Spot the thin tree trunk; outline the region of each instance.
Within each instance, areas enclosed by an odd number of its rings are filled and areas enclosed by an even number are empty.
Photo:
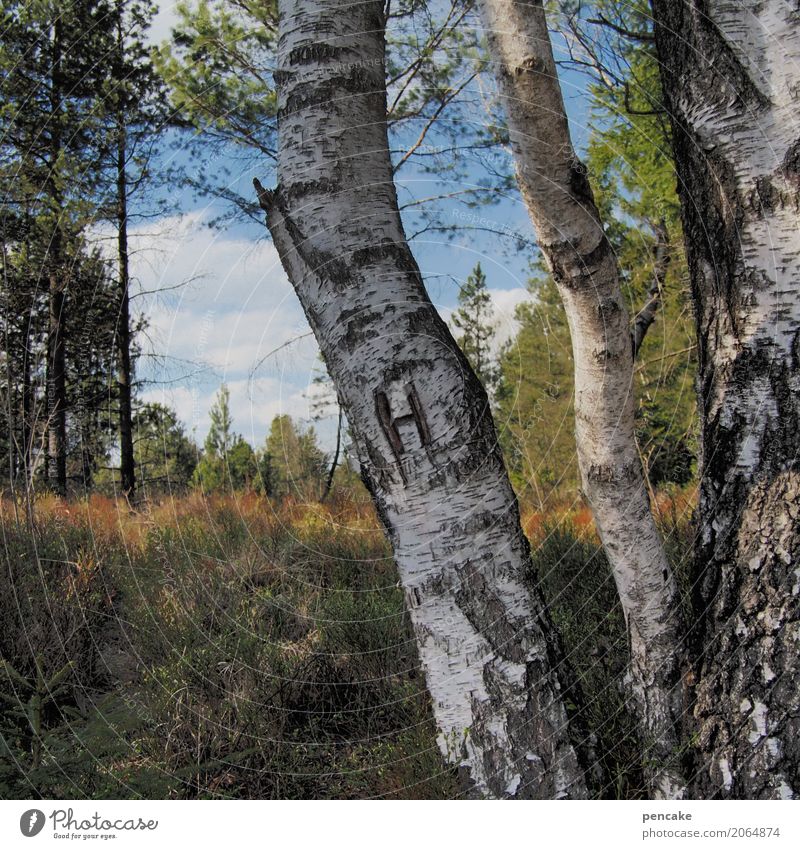
[[[34,446],[36,438],[35,403],[35,389],[32,375],[33,367],[32,363],[33,353],[32,329],[38,310],[36,290],[30,294],[29,304],[23,319],[23,327],[21,332],[22,346],[21,430],[22,436],[22,461],[24,466],[25,478],[26,505],[30,509],[32,503],[33,477],[36,464],[34,453]],[[24,233],[29,234],[29,210],[26,206]],[[26,249],[29,249],[28,236],[26,234]]]
[[[65,300],[60,270],[55,268],[50,272],[49,283],[49,319],[48,342],[47,386],[48,402],[48,444],[50,483],[54,491],[62,497],[66,495],[66,388],[65,349],[63,335],[64,304]]]
[[[657,241],[654,258],[653,278],[648,293],[648,299],[641,309],[634,318],[631,333],[632,352],[634,360],[637,358],[645,338],[656,317],[661,304],[662,293],[671,259],[669,233],[663,220],[654,228]]]
[[[696,723],[697,791],[699,795],[738,798],[793,798],[800,794],[800,468],[800,289],[797,282],[800,265],[800,6],[785,0],[653,0],[665,95],[671,116],[686,244],[697,320],[702,451],[700,496],[694,578],[696,685],[693,708]]]
[[[573,149],[541,0],[482,0],[481,6],[517,166],[517,180],[538,235],[538,241],[563,300],[571,334],[575,367],[576,443],[582,483],[614,575],[628,630],[630,651],[628,683],[646,748],[645,765],[655,795],[680,799],[685,790],[678,755],[681,708],[681,628],[678,593],[652,514],[634,434],[633,359],[629,316],[621,290],[616,259],[606,237],[584,167]]]
[[[343,411],[340,405],[338,415],[336,441],[334,453],[326,481],[321,501],[325,501],[328,497],[331,491],[334,479],[335,472],[338,465],[341,448],[341,442],[343,422]]]
[[[65,283],[62,224],[62,195],[57,176],[62,149],[60,126],[62,89],[61,66],[61,26],[57,17],[53,25],[53,58],[51,84],[51,126],[50,174],[48,179],[53,229],[48,250],[49,276],[49,300],[47,348],[48,446],[50,483],[54,491],[62,497],[66,495],[66,382],[65,349],[63,336],[65,297],[64,291]]]
[[[528,544],[521,530],[517,504],[502,463],[486,394],[427,295],[400,221],[387,140],[383,10],[381,1],[281,0],[278,61],[279,125],[278,189],[271,193],[256,185],[273,239],[320,346],[349,421],[365,480],[392,543],[432,700],[442,752],[467,773],[478,792],[486,796],[527,798],[582,797],[588,794],[584,774],[571,739],[564,701],[567,689],[561,655],[540,593],[526,586],[531,566]]]
[[[132,382],[130,349],[131,343],[129,289],[130,282],[129,265],[127,207],[126,131],[124,115],[120,113],[117,120],[117,213],[119,290],[120,304],[116,335],[118,350],[118,381],[121,489],[128,499],[133,499],[135,492],[135,470],[132,421]],[[119,28],[118,50],[124,51],[120,21]]]
[[[12,297],[7,268],[5,239],[3,235],[0,239],[0,251],[2,255],[3,288],[5,305],[3,326],[4,330],[6,378],[6,407],[7,431],[7,453],[9,480],[9,486],[15,509],[17,505],[16,501],[15,486],[17,472],[16,429],[16,424],[14,390],[15,384],[13,371],[10,323],[13,312],[12,305]]]
[[[23,467],[26,492],[31,488],[31,470],[33,466],[33,411],[31,377],[30,334],[30,316],[25,316],[24,321],[24,329],[22,333],[22,374],[21,397],[21,429],[22,449],[21,460]]]

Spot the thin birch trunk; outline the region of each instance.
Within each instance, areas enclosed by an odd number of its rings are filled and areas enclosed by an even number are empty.
[[[696,619],[694,713],[697,755],[697,794],[733,798],[796,798],[800,789],[800,335],[800,4],[783,0],[653,0],[665,95],[672,120],[676,164],[697,324],[702,448],[700,497],[694,579]]]
[[[678,593],[652,513],[634,433],[633,360],[629,316],[621,290],[616,259],[606,237],[584,167],[573,149],[541,0],[482,0],[481,7],[517,166],[517,180],[538,236],[538,241],[563,300],[571,334],[575,367],[576,443],[582,483],[614,575],[628,630],[630,653],[628,684],[646,748],[645,766],[655,796],[681,798],[686,786],[680,770],[678,751],[681,710],[681,628]]]
[[[279,130],[278,188],[273,193],[256,185],[273,239],[319,343],[350,424],[362,472],[394,550],[432,700],[442,752],[465,771],[479,794],[493,797],[540,798],[585,797],[588,787],[571,738],[564,701],[567,695],[561,655],[541,595],[525,585],[531,565],[514,495],[503,465],[485,393],[427,295],[400,221],[387,140],[383,7],[381,1],[281,0],[278,58]]]

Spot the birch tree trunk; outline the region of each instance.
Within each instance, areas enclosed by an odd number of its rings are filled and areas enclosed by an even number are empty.
[[[794,0],[653,0],[665,95],[673,122],[676,165],[697,322],[702,443],[699,524],[694,581],[697,628],[694,712],[698,735],[698,794],[737,798],[795,798],[800,792],[800,673],[798,605],[800,594],[800,375],[800,221],[800,5]]]
[[[617,261],[606,237],[584,167],[573,149],[541,0],[482,0],[481,7],[501,96],[505,106],[520,189],[538,236],[538,241],[563,300],[571,334],[575,367],[575,432],[582,483],[613,572],[628,630],[630,654],[628,684],[645,746],[645,768],[655,796],[681,798],[685,788],[679,765],[682,651],[678,592],[652,514],[634,434],[633,349],[628,311],[620,287]]]
[[[400,221],[387,140],[383,10],[381,1],[281,0],[278,58],[279,126],[278,188],[272,193],[255,182],[274,242],[319,343],[350,424],[364,479],[391,540],[431,695],[442,752],[466,772],[479,793],[490,797],[547,798],[587,796],[587,785],[568,727],[562,659],[540,593],[528,589],[524,578],[531,567],[528,544],[520,528],[518,508],[503,465],[485,393],[427,295]]]

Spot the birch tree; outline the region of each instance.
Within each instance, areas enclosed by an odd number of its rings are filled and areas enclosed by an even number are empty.
[[[477,792],[486,796],[526,798],[585,797],[588,788],[564,709],[568,684],[554,633],[539,591],[526,588],[525,574],[531,567],[528,544],[520,528],[518,509],[499,451],[486,394],[428,297],[401,224],[387,140],[384,17],[381,0],[342,3],[337,0],[281,0],[276,80],[278,92],[278,187],[272,192],[256,186],[272,237],[323,353],[350,425],[362,472],[393,547],[431,696],[443,753],[469,776]]]
[[[610,562],[625,616],[630,645],[629,688],[646,747],[645,764],[655,795],[680,799],[685,789],[677,758],[681,709],[681,636],[677,589],[652,514],[634,434],[633,357],[629,316],[620,286],[618,265],[602,223],[584,167],[574,152],[541,0],[483,0],[480,4],[516,162],[518,183],[538,236],[538,241],[564,303],[572,340],[575,373],[575,432],[582,483]]]
[[[786,0],[653,0],[665,96],[673,124],[674,148],[697,326],[702,449],[698,539],[695,553],[696,677],[693,706],[698,757],[697,791],[700,795],[739,798],[795,798],[800,792],[800,661],[798,655],[800,580],[800,470],[797,465],[800,448],[800,290],[797,271],[800,258],[800,7]]]

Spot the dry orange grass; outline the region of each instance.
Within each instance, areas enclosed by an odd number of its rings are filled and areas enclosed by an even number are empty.
[[[347,494],[337,493],[326,503],[308,502],[288,498],[279,502],[253,492],[207,494],[197,491],[176,497],[168,496],[159,501],[140,505],[134,510],[125,499],[94,494],[85,499],[66,501],[47,493],[36,495],[33,510],[36,522],[46,525],[57,532],[59,528],[83,529],[97,542],[121,543],[128,549],[142,549],[147,543],[148,536],[155,528],[178,531],[192,522],[211,528],[226,520],[246,528],[252,537],[267,537],[287,531],[300,542],[323,544],[334,536],[340,544],[374,548],[383,544],[383,534],[372,504],[364,498],[350,498]],[[597,541],[591,510],[582,500],[556,502],[545,512],[522,503],[521,518],[523,530],[534,546],[540,543],[551,527],[568,526],[583,539]],[[657,494],[654,506],[655,517],[664,524],[683,523],[691,517],[696,501],[695,487]],[[24,510],[13,505],[8,499],[0,499],[0,522],[9,527],[19,518],[24,521]]]
[[[567,526],[583,540],[599,543],[590,507],[581,500],[564,501],[553,504],[548,510],[542,511],[524,503],[521,504],[521,519],[523,530],[533,545],[540,543],[551,527],[558,526]],[[660,492],[656,494],[653,510],[656,520],[663,526],[686,523],[690,518],[696,506],[697,492],[695,487],[687,487],[667,492]]]

